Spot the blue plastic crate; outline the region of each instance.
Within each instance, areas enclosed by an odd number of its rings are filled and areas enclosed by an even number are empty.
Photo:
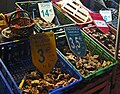
[[[29,39],[26,39],[22,41],[13,42],[9,43],[11,42],[1,45],[0,46],[0,51],[1,49],[4,53],[3,55],[2,53],[3,60],[4,58],[4,63],[6,66],[9,72],[8,73],[7,78],[5,77],[6,80],[8,84],[12,82],[14,82],[14,84],[10,85],[10,89],[11,87],[14,92],[17,88],[18,91],[18,86],[26,73],[36,70],[36,68],[33,64],[31,58],[30,50]],[[72,83],[67,86],[60,88],[54,89],[48,92],[51,94],[58,94],[58,92],[61,93],[70,92],[68,91],[72,88],[75,88],[78,84],[79,83],[82,81],[82,78],[76,70],[72,68],[72,66],[59,54],[58,53],[58,58],[59,58],[55,66],[55,67],[59,67],[61,68],[63,73],[67,73],[71,75],[71,76],[76,78],[79,80],[77,81]],[[19,93],[15,93],[15,94],[19,94],[20,92]],[[7,57],[4,57],[5,56]],[[8,60],[5,60],[6,59]]]
[[[1,59],[0,60],[0,94],[21,94],[18,88],[17,87],[17,86],[9,72],[5,66]]]
[[[4,77],[2,73],[0,71],[0,94],[13,94],[13,93],[10,87]]]

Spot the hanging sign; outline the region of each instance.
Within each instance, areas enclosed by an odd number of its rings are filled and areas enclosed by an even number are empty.
[[[96,13],[90,12],[89,13],[95,24],[98,28],[99,29],[104,33],[108,33],[109,29],[108,25],[107,24],[104,20],[100,13]]]
[[[52,32],[44,32],[46,33],[41,33],[33,35],[32,34],[30,38],[30,42],[32,57],[32,61],[35,66],[36,66],[39,71],[43,73],[47,73],[50,72],[56,63],[57,61],[56,46],[55,42],[54,33]]]
[[[101,10],[99,11],[105,21],[108,22],[112,21],[112,17],[111,10]]]
[[[41,18],[42,18],[47,22],[52,22],[52,20],[53,20],[55,16],[52,4],[51,2],[47,2],[43,3],[38,3],[38,6]]]
[[[69,27],[65,27],[66,36],[69,46],[70,50],[75,54],[76,54],[76,55],[81,57],[85,55],[86,51],[86,48],[83,37],[81,33],[80,27],[78,26],[73,26]]]

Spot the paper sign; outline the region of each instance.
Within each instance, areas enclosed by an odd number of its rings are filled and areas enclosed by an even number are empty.
[[[70,26],[72,27],[67,27],[65,28],[66,36],[69,46],[71,51],[78,56],[82,57],[83,56],[84,56],[86,52],[86,48],[83,37],[81,33],[80,27],[78,26]]]
[[[108,33],[109,29],[108,25],[107,24],[104,20],[100,13],[96,13],[90,12],[89,13],[91,17],[98,29],[99,29],[104,33]]]
[[[32,60],[33,64],[37,67],[40,72],[45,73],[46,73],[50,72],[55,65],[57,60],[56,47],[55,41],[54,34],[53,32],[44,32],[46,33],[41,33],[34,35],[33,34],[30,38],[30,43],[32,56]]]
[[[39,10],[41,18],[42,18],[47,22],[52,22],[52,20],[53,20],[55,16],[52,4],[51,2],[47,2],[43,3],[38,3]]]
[[[112,21],[112,17],[111,10],[100,10],[100,13],[105,21],[108,22]]]
[[[95,24],[99,27],[108,27],[106,23],[104,22],[106,21],[98,20],[94,20]]]

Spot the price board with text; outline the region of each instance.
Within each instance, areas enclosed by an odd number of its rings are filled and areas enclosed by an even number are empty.
[[[67,27],[65,28],[66,36],[69,46],[70,50],[75,54],[76,54],[76,55],[81,57],[85,55],[86,51],[86,47],[84,41],[84,39],[81,33],[80,27],[78,26],[70,26],[72,27]]]
[[[41,71],[39,72],[46,73],[50,72],[55,65],[57,60],[56,45],[55,41],[54,34],[53,32],[44,32],[46,33],[41,33],[33,35],[32,34],[30,38],[30,42],[32,57],[32,61],[33,63],[37,68],[39,70]]]
[[[47,22],[52,22],[53,18],[54,20],[55,15],[52,4],[51,2],[46,2],[42,3],[38,3],[39,12],[41,17],[42,18]]]
[[[100,13],[105,21],[108,22],[112,21],[112,15],[111,10],[100,10]]]

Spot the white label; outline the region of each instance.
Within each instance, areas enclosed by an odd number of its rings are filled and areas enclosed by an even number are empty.
[[[94,20],[95,24],[99,27],[108,27],[106,23],[104,22],[106,21],[98,20]]]
[[[55,16],[52,4],[51,2],[48,2],[44,3],[38,3],[39,10],[41,18],[42,18],[47,22],[52,22],[52,20],[53,20]]]
[[[111,10],[100,10],[100,13],[105,21],[108,22],[112,21],[112,17]]]

